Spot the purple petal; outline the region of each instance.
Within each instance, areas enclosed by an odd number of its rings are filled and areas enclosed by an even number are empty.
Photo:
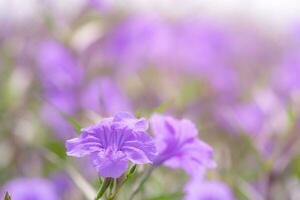
[[[105,80],[102,80],[99,86],[100,88],[101,98],[105,111],[109,114],[114,114],[121,111],[129,111],[131,110],[128,99],[127,100],[126,95],[124,95],[120,87],[114,82],[108,79],[103,79]]]
[[[194,199],[201,200],[213,199],[218,200],[233,200],[235,199],[229,187],[225,184],[220,182],[214,181],[205,181],[195,178],[197,179],[193,179],[186,185],[185,189],[186,193],[184,200],[196,200]]]
[[[156,151],[155,146],[152,139],[148,134],[141,132],[139,133],[138,133],[132,138],[124,142],[122,149],[126,154],[129,160],[137,164],[142,164],[151,163],[156,155]]]
[[[56,193],[54,185],[49,181],[45,179],[39,178],[18,178],[8,182],[2,189],[6,192],[7,191],[10,195],[12,200],[23,200],[34,199],[41,200],[39,199],[48,200],[56,200],[60,199],[57,193]],[[2,199],[2,195],[0,195],[1,200]]]
[[[81,98],[81,104],[83,108],[96,112],[100,112],[101,93],[100,84],[100,80],[97,79],[92,81],[89,84],[82,93]]]
[[[167,128],[165,121],[166,121],[167,117],[165,117],[162,115],[158,114],[154,114],[151,118],[151,128],[156,137],[161,138],[168,136],[172,136]]]
[[[137,119],[133,117],[130,113],[124,112],[120,112],[114,116],[114,118],[113,122],[116,122],[115,125],[116,128],[121,128],[128,127],[128,128],[133,130],[134,131],[146,131],[148,128],[148,120],[147,120],[144,118]]]
[[[120,122],[127,119],[135,119],[133,115],[127,112],[121,112],[117,113],[114,117],[114,122]]]
[[[182,152],[184,152],[184,153],[186,157],[199,165],[200,164],[203,166],[210,168],[215,168],[216,166],[216,164],[213,158],[213,149],[207,144],[200,140],[196,139],[192,142],[192,143],[183,147]]]
[[[155,114],[151,119],[151,126],[156,136],[156,145],[158,149],[159,155],[155,158],[154,165],[159,165],[163,164],[173,168],[177,168],[182,167],[188,174],[193,174],[201,169],[206,167],[211,168],[217,166],[213,159],[213,150],[209,145],[198,139],[198,133],[195,125],[190,121],[186,119],[180,120],[175,119],[170,117],[166,117],[161,115]]]
[[[98,172],[101,177],[110,177],[115,178],[119,177],[127,170],[128,166],[128,159],[127,161],[126,156],[123,152],[119,151],[103,151],[96,153],[92,154],[92,157],[93,163]]]
[[[66,143],[67,155],[77,157],[83,157],[83,156],[91,154],[93,152],[99,151],[103,148],[102,144],[99,140],[99,138],[97,138],[87,133],[83,133],[79,138],[76,138],[68,140],[67,141]]]
[[[198,131],[196,127],[190,120],[184,119],[180,121],[180,125],[179,127],[181,134],[180,133],[181,137],[183,134],[185,138],[188,138],[197,137],[198,133]]]
[[[69,89],[74,87],[74,86],[79,84],[82,79],[82,70],[81,68],[73,57],[68,49],[67,49],[61,44],[55,41],[48,41],[43,43],[40,47],[39,52],[37,56],[37,61],[39,65],[43,84],[47,87],[54,87],[58,89]]]

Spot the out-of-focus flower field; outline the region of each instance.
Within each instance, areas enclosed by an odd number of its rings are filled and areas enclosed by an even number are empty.
[[[7,200],[67,200],[95,199],[146,200],[300,200],[300,21],[279,31],[268,29],[258,21],[235,17],[220,18],[198,13],[151,12],[147,10],[126,9],[126,5],[104,0],[86,0],[58,6],[54,1],[42,1],[33,8],[29,5],[18,8],[12,3],[0,16],[0,198]]]

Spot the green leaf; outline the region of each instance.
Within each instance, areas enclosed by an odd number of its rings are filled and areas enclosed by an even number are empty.
[[[293,108],[292,104],[289,104],[287,108],[287,116],[290,124],[293,125],[294,125],[297,119],[297,115],[294,109]]]
[[[11,200],[11,198],[8,192],[6,192],[5,195],[4,200]]]
[[[173,100],[169,100],[161,104],[157,107],[154,109],[152,113],[161,113],[167,110],[174,102]]]
[[[298,178],[299,180],[300,178],[300,154],[296,156],[293,160],[291,164],[291,168],[293,172]]]
[[[76,131],[77,133],[81,133],[81,128],[82,128],[79,122],[73,117],[63,112],[56,106],[50,102],[46,99],[43,100],[47,102],[63,117],[63,118],[71,124]]]
[[[138,165],[134,165],[129,169],[128,176],[129,176],[135,173],[137,166]]]
[[[141,116],[148,117],[152,117],[150,116],[154,113],[162,113],[166,111],[173,103],[174,105],[174,100],[169,100],[165,102],[156,107],[152,110],[147,110],[145,111],[141,110],[135,113],[137,117],[143,117]]]
[[[76,131],[77,133],[81,133],[82,126],[80,124],[76,119],[70,116],[63,113],[62,112],[63,117],[71,124]]]
[[[181,199],[183,194],[180,192],[176,192],[174,193],[161,195],[156,197],[148,198],[146,199],[149,200],[172,200]]]
[[[64,160],[66,159],[66,152],[64,143],[63,143],[59,141],[53,140],[49,140],[46,144],[47,149],[56,154],[60,158]]]
[[[103,182],[103,180],[99,175],[98,179],[100,186]]]
[[[105,178],[99,190],[95,199],[96,200],[102,199],[101,198],[105,193],[107,189],[108,189],[110,185],[113,180],[113,178]]]

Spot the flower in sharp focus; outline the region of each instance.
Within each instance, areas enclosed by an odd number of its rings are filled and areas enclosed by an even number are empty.
[[[55,188],[53,184],[47,180],[39,178],[28,179],[24,178],[19,178],[9,182],[5,185],[3,189],[3,193],[8,192],[13,200],[58,200],[59,198],[57,194],[56,193]]]
[[[186,196],[185,194],[184,200],[233,200],[235,199],[229,187],[225,184],[220,182],[214,181],[205,181],[195,178],[197,179],[193,179],[186,185],[185,190]]]
[[[88,155],[92,158],[93,163],[100,176],[105,177],[111,177],[116,178],[122,175],[127,170],[129,161],[136,164],[141,164],[152,163],[156,153],[155,145],[151,137],[147,134],[148,124],[147,120],[143,118],[139,119],[134,118],[130,113],[118,113],[112,118],[105,118],[99,123],[93,126],[82,129],[82,133],[80,137],[69,140],[66,143],[67,155],[76,157],[80,157]]]
[[[171,117],[161,115],[157,114],[154,114],[151,119],[151,127],[156,137],[155,140],[158,152],[158,155],[154,161],[154,164],[158,166],[162,164],[173,168],[177,168],[181,167],[188,173],[192,175],[196,173],[201,173],[202,175],[205,168],[212,168],[217,165],[213,159],[213,150],[209,145],[202,141],[197,137],[198,132],[195,126],[191,121],[186,119],[178,120]]]

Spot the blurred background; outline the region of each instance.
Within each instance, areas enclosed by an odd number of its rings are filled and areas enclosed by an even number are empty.
[[[89,125],[120,111],[129,111],[139,116],[149,117],[154,112],[166,113],[181,118],[189,118],[198,126],[200,138],[212,146],[218,167],[207,172],[207,179],[226,183],[237,199],[265,200],[300,199],[300,117],[300,1],[294,0],[263,1],[215,0],[111,0],[0,0],[0,190],[17,181],[34,178],[51,186],[58,199],[85,199],[84,193],[90,189],[84,185],[83,177],[96,187],[98,183],[94,169],[83,159],[66,159],[64,141],[77,135],[76,127]],[[182,199],[183,188],[188,178],[184,173],[161,168],[155,172],[139,198],[145,200]],[[126,187],[131,188],[129,183],[121,192],[126,200]]]

